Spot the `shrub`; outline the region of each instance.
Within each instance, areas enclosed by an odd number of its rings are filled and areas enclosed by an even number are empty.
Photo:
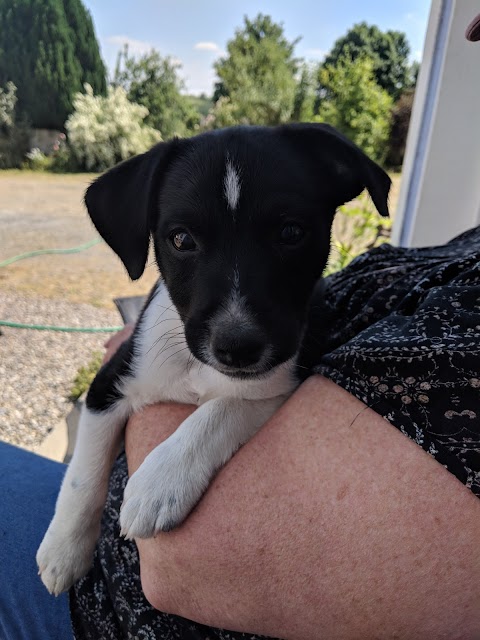
[[[94,95],[90,85],[85,84],[85,94],[77,93],[74,99],[74,112],[68,119],[65,125],[67,132],[68,144],[73,160],[81,170],[94,171],[104,171],[119,162],[147,150],[162,138],[160,132],[144,124],[148,111],[145,107],[129,102],[125,90],[120,87],[109,87],[106,97]]]
[[[22,167],[35,171],[45,171],[50,169],[52,164],[52,159],[44,154],[39,148],[35,147],[28,152],[26,154],[25,160]]]

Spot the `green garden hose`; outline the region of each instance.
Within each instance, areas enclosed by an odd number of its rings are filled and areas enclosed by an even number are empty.
[[[41,255],[52,254],[68,254],[80,252],[94,246],[102,241],[99,237],[87,243],[68,249],[45,249],[22,253],[0,262],[0,268],[7,266],[13,263],[24,259]]]
[[[122,326],[112,327],[68,327],[37,324],[31,324],[0,320],[0,326],[23,329],[51,331],[66,332],[72,333],[76,332],[87,333],[105,333],[116,332],[122,329]],[[90,248],[101,242],[100,237],[89,242],[72,248],[64,249],[45,249],[22,253],[0,262],[0,268],[5,267],[13,263],[24,259],[41,255],[52,254],[70,254],[80,252]]]
[[[0,320],[0,326],[15,328],[50,331],[69,332],[98,333],[103,332],[107,333],[120,331],[123,327],[122,326],[110,327],[93,327],[89,328],[81,327],[66,327],[49,325],[33,324],[20,323],[2,320]]]

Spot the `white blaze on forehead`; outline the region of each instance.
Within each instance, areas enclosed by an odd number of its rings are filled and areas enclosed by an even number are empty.
[[[227,156],[226,166],[226,170],[224,178],[224,194],[229,208],[234,212],[237,208],[240,196],[240,175],[238,169]]]

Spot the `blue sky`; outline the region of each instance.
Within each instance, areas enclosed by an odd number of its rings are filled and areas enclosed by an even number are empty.
[[[412,59],[421,60],[430,4],[430,0],[397,0],[393,2],[386,0],[268,0],[262,1],[244,0],[240,2],[233,0],[137,0],[130,2],[119,0],[83,0],[92,15],[104,59],[110,69],[114,68],[117,52],[128,41],[130,53],[141,54],[153,47],[163,55],[170,55],[182,64],[181,72],[189,92],[196,94],[202,92],[211,93],[215,77],[212,64],[224,52],[227,42],[242,24],[244,15],[253,17],[260,12],[271,15],[275,21],[283,23],[287,37],[292,40],[299,36],[303,36],[296,49],[296,55],[311,61],[320,61],[338,37],[342,35],[355,23],[364,20],[385,30],[391,29],[405,31],[410,42]]]

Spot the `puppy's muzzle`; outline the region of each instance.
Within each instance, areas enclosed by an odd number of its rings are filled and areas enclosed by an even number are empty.
[[[256,330],[239,327],[232,328],[230,324],[216,330],[211,337],[210,342],[211,351],[216,360],[223,366],[234,369],[252,369],[261,362],[265,353],[267,346],[264,337]]]

